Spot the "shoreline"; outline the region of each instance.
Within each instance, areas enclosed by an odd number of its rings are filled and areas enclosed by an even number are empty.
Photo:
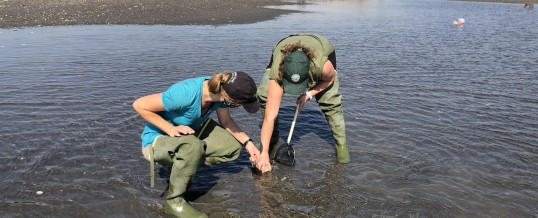
[[[77,0],[1,0],[0,5],[0,28],[11,28],[68,25],[120,25],[124,24],[143,25],[217,25],[253,23],[273,19],[281,15],[298,12],[300,11],[266,8],[266,6],[272,6],[296,4],[300,3],[283,2],[279,0],[157,0]]]
[[[280,0],[157,0],[34,0],[0,0],[0,29],[48,26],[91,25],[209,25],[244,24],[270,20],[285,14],[302,12],[300,11],[268,8],[265,6],[293,5],[298,4],[309,4],[302,2],[284,2]],[[510,3],[520,4],[531,3],[538,4],[538,0],[448,0],[452,1],[481,2]]]

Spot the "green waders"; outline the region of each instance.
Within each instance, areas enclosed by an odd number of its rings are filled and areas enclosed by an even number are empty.
[[[198,211],[185,201],[183,196],[186,191],[189,184],[194,177],[197,170],[204,162],[208,165],[231,161],[236,159],[239,155],[241,150],[241,144],[227,131],[218,125],[215,121],[208,119],[200,130],[196,131],[199,135],[185,135],[178,137],[161,136],[157,137],[152,145],[154,161],[164,166],[172,166],[170,177],[168,193],[164,207],[166,213],[180,217],[207,217],[207,215]]]
[[[336,162],[344,164],[350,162],[350,157],[346,140],[345,124],[342,107],[342,96],[338,93],[339,85],[338,77],[336,78],[333,84],[323,91],[317,94],[315,97],[322,112],[323,112],[331,130],[336,143]],[[269,70],[267,68],[258,88],[257,93],[260,103],[261,112],[263,116],[265,113],[268,92],[269,74]],[[274,147],[278,140],[279,133],[278,126],[278,119],[277,117],[273,131],[269,150],[271,155]]]

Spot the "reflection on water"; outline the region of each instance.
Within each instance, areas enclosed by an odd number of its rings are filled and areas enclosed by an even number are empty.
[[[529,217],[537,215],[538,195],[538,139],[536,135],[538,115],[538,88],[536,11],[526,10],[517,4],[503,4],[423,0],[389,1],[321,1],[305,6],[285,6],[310,13],[285,15],[276,20],[246,25],[212,26],[87,26],[34,28],[0,31],[0,111],[4,124],[0,128],[2,144],[0,172],[2,197],[0,209],[5,217],[40,217],[163,217],[163,194],[167,188],[166,178],[157,179],[155,189],[149,188],[148,166],[141,156],[139,136],[144,123],[130,106],[133,100],[143,95],[163,90],[176,81],[195,76],[208,75],[217,70],[244,70],[259,80],[268,61],[272,45],[283,36],[297,32],[317,32],[330,39],[336,46],[352,164],[340,165],[334,163],[334,143],[319,108],[310,103],[300,114],[292,138],[298,161],[295,167],[278,166],[274,173],[262,176],[252,173],[245,153],[236,162],[201,168],[187,195],[195,207],[215,217]],[[241,110],[233,110],[234,117],[255,140],[260,128],[261,115],[252,116]],[[281,110],[281,137],[286,138],[294,112],[293,97],[287,96]],[[465,25],[458,29],[452,22],[459,17],[465,18]]]

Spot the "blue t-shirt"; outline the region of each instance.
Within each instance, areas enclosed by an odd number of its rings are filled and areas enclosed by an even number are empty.
[[[211,77],[199,77],[181,81],[173,85],[162,93],[162,100],[165,110],[158,113],[163,118],[174,126],[183,125],[191,127],[193,129],[200,127],[203,123],[216,109],[226,107],[223,103],[219,102],[212,104],[211,108],[203,115],[201,114],[202,110],[201,106],[203,82]],[[145,127],[141,136],[142,142],[142,146],[150,145],[158,135],[165,135],[165,133],[155,126],[148,122]]]

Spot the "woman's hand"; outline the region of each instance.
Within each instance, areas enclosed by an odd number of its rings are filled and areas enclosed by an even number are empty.
[[[253,163],[257,163],[259,161],[260,157],[260,152],[252,142],[249,142],[245,147],[245,148],[249,153],[250,155],[249,160]]]
[[[257,162],[256,167],[263,173],[269,172],[272,171],[272,167],[270,163],[269,153],[261,153],[259,161]]]
[[[300,95],[297,99],[296,103],[299,108],[299,111],[301,111],[304,106],[308,101],[312,99],[312,94],[311,96],[310,92],[305,92],[304,94]]]
[[[176,137],[177,136],[194,134],[195,132],[193,129],[188,126],[178,125],[180,126],[173,126],[166,131],[166,134],[172,137]]]

